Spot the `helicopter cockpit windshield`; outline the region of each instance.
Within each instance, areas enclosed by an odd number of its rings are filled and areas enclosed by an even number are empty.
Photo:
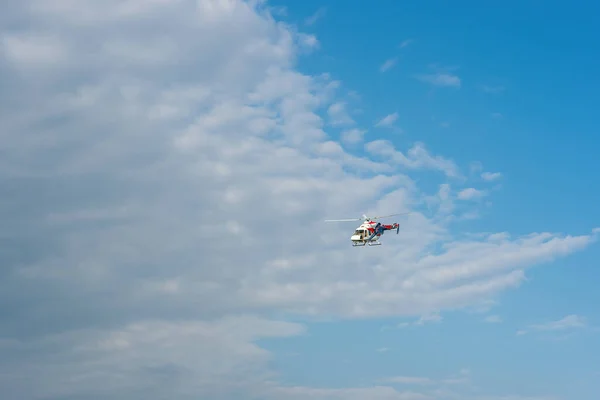
[[[366,232],[362,229],[357,229],[354,233],[354,235],[359,235],[357,236],[363,237],[365,233]]]

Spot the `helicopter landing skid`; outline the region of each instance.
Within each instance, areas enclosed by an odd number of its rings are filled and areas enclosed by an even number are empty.
[[[383,243],[377,242],[366,242],[362,241],[364,242],[353,242],[352,245],[354,247],[363,247],[367,245],[367,244],[370,246],[378,246],[382,244]]]

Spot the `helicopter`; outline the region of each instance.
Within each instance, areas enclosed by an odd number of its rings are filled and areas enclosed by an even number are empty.
[[[382,224],[375,221],[377,219],[400,215],[410,214],[408,213],[401,213],[399,214],[394,214],[382,216],[370,217],[363,214],[362,218],[330,220],[325,220],[325,222],[340,222],[363,221],[361,225],[357,227],[350,239],[351,239],[353,247],[361,246],[360,247],[367,245],[372,246],[383,244],[379,240],[385,231],[395,229],[397,234],[399,233],[399,223],[387,224]]]

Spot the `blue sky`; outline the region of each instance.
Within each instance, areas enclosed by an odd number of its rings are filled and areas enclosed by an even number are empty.
[[[600,6],[591,2],[572,7],[512,2],[491,8],[476,2],[461,3],[381,1],[368,7],[359,2],[271,1],[266,8],[243,0],[154,1],[84,0],[12,0],[0,17],[0,97],[3,138],[0,148],[1,219],[0,296],[0,397],[24,400],[109,398],[119,400],[189,399],[344,400],[596,400],[600,394],[600,349],[598,211],[596,110],[599,34],[594,18]],[[386,232],[379,247],[353,248],[348,240],[357,223],[326,223],[322,220],[411,211],[409,215],[384,221],[401,223],[400,233]]]
[[[400,113],[399,124],[406,132],[397,139],[400,143],[420,140],[464,166],[473,160],[482,159],[489,168],[500,170],[508,178],[497,198],[491,217],[496,225],[510,220],[510,226],[493,225],[513,232],[528,232],[532,225],[541,230],[590,229],[578,221],[590,221],[592,228],[600,216],[596,203],[597,196],[588,187],[596,175],[595,161],[598,145],[594,100],[600,85],[593,77],[600,65],[600,60],[595,56],[599,46],[592,16],[598,11],[598,4],[586,2],[572,8],[545,4],[541,14],[540,3],[505,2],[495,8],[476,2],[465,2],[463,7],[427,1],[407,4],[387,0],[371,7],[349,4],[307,1],[296,4],[283,3],[289,11],[288,20],[301,23],[322,7],[324,16],[303,30],[316,34],[322,44],[319,53],[301,60],[301,67],[309,72],[329,71],[347,87],[361,94],[360,107],[366,111],[356,118],[368,126],[377,119],[392,112]],[[427,67],[433,64],[449,69],[461,79],[461,88],[432,88],[413,78],[414,75],[434,72]],[[389,71],[380,74],[379,69],[384,62],[395,57],[398,61]],[[484,86],[504,89],[495,96],[480,89]],[[406,48],[398,48],[406,40],[413,40]],[[504,117],[496,121],[492,113],[499,113]],[[438,125],[449,121],[450,127],[443,129]],[[527,197],[517,194],[527,190]]]
[[[585,232],[595,227],[600,219],[597,203],[600,192],[593,183],[598,175],[597,155],[600,150],[595,99],[600,91],[600,83],[594,78],[600,65],[598,31],[593,19],[600,7],[591,1],[574,7],[536,3],[504,2],[499,7],[470,1],[459,5],[428,1],[408,3],[385,1],[366,7],[358,2],[272,2],[286,7],[288,12],[284,19],[319,37],[319,52],[300,61],[301,70],[316,73],[324,70],[343,81],[345,88],[359,92],[361,99],[355,103],[364,112],[355,117],[373,136],[384,137],[400,145],[423,140],[433,152],[442,152],[467,169],[471,161],[482,161],[488,169],[501,171],[504,178],[483,218],[456,226],[456,230],[503,231],[518,234],[534,231]],[[369,385],[377,376],[402,375],[444,376],[468,367],[483,386],[491,387],[500,394],[516,390],[525,395],[544,394],[591,400],[599,395],[600,348],[597,342],[600,296],[597,290],[599,250],[595,245],[584,252],[549,263],[528,272],[528,281],[517,289],[502,294],[491,313],[502,317],[502,323],[485,323],[481,314],[451,312],[438,324],[380,332],[382,326],[395,325],[400,319],[315,324],[310,326],[311,336],[268,344],[279,353],[298,352],[297,357],[280,356],[276,363],[290,382],[321,386],[349,385],[358,381]],[[514,335],[524,325],[555,320],[572,313],[587,317],[591,327],[562,338],[562,332],[527,336]],[[416,75],[436,72],[432,65],[460,78],[460,87],[435,87],[414,79]],[[374,121],[396,111],[401,133],[374,128]],[[383,72],[379,68],[390,59],[395,63]]]

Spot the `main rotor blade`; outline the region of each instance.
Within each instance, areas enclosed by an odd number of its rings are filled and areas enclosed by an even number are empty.
[[[325,222],[346,222],[357,221],[361,221],[364,219],[360,218],[356,218],[352,219],[345,219],[329,220],[325,220]]]
[[[411,212],[404,212],[406,213],[401,213],[388,215],[372,217],[371,219],[373,220],[383,218],[394,216],[403,215],[411,214]]]

